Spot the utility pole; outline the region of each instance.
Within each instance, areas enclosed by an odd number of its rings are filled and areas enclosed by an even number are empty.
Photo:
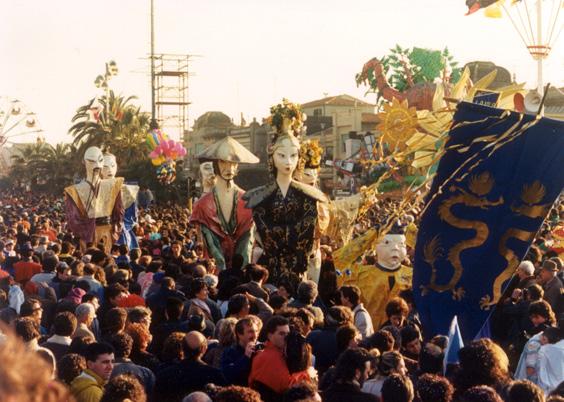
[[[156,119],[155,94],[155,71],[154,48],[154,42],[155,44],[154,35],[154,0],[150,0],[150,42],[151,48],[150,52],[151,70],[151,128],[153,129],[158,128],[158,124]]]

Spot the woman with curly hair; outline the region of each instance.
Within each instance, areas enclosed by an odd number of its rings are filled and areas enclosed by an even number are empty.
[[[463,395],[459,399],[455,399],[460,402],[503,402],[503,400],[495,390],[491,387],[483,385],[478,386],[474,386],[465,391]]]
[[[105,386],[103,397],[100,402],[121,402],[125,401],[146,402],[147,398],[144,388],[136,377],[130,374],[121,374],[111,379]]]
[[[458,353],[460,361],[460,370],[455,376],[453,383],[455,387],[455,400],[462,395],[471,387],[482,385],[490,386],[498,392],[502,392],[504,388],[510,381],[508,370],[509,361],[507,356],[500,346],[489,339],[481,339],[473,342],[462,348]]]
[[[164,369],[178,363],[184,359],[184,351],[183,346],[184,338],[186,334],[182,332],[172,332],[166,339],[163,345],[162,351],[159,356],[162,362],[158,367],[157,371]]]
[[[153,371],[155,370],[160,363],[157,357],[147,351],[147,349],[152,339],[152,336],[148,329],[141,323],[131,323],[126,328],[126,333],[130,335],[133,340],[133,346],[130,358],[134,363],[148,368]]]

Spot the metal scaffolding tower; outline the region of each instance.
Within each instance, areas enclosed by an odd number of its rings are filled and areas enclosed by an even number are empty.
[[[155,82],[154,91],[154,95],[156,110],[156,118],[160,128],[168,134],[170,138],[182,141],[186,143],[188,139],[189,119],[188,109],[189,103],[189,87],[188,83],[190,74],[189,69],[189,64],[191,59],[191,55],[161,54],[154,54],[154,76]]]

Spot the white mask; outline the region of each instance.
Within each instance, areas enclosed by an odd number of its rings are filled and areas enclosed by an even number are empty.
[[[86,180],[92,183],[98,178],[99,178],[103,167],[104,159],[103,154],[100,148],[96,147],[89,147],[86,151],[84,155],[83,161],[85,165],[86,171]]]
[[[112,154],[104,154],[104,158],[102,171],[101,174],[103,179],[115,178],[117,171],[117,166],[116,157]]]
[[[199,168],[200,170],[201,178],[204,192],[209,192],[215,184],[215,174],[213,164],[213,162],[210,161],[201,163]]]
[[[378,263],[385,268],[392,269],[398,268],[407,255],[406,246],[406,237],[401,234],[389,234],[384,236],[384,238],[376,245],[377,259]]]
[[[283,138],[278,145],[277,143],[272,156],[274,165],[277,171],[277,175],[292,176],[297,166],[299,159],[299,148],[288,138]]]

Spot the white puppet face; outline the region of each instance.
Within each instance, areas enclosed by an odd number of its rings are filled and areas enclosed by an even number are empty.
[[[104,157],[102,152],[100,148],[96,147],[89,147],[85,152],[83,160],[85,165],[86,171],[86,177],[88,181],[93,181],[93,179],[100,176],[103,166],[104,161]]]
[[[200,168],[199,166],[202,181],[204,185],[213,186],[215,183],[215,174],[213,164],[213,162],[209,161],[208,162],[204,162],[200,164]]]
[[[380,241],[376,247],[377,256],[377,260],[380,265],[386,268],[393,269],[398,268],[407,255],[406,246],[406,237],[401,234],[388,234]]]
[[[104,154],[104,159],[103,166],[101,174],[102,174],[102,178],[105,179],[114,178],[116,175],[117,169],[117,165],[116,158],[114,155],[110,154]]]
[[[284,138],[277,145],[273,153],[273,163],[277,171],[277,174],[286,175],[292,176],[297,166],[299,159],[299,149],[289,138]]]
[[[318,169],[305,168],[303,171],[298,171],[296,174],[296,179],[301,182],[309,185],[314,186],[317,184],[318,176]]]

